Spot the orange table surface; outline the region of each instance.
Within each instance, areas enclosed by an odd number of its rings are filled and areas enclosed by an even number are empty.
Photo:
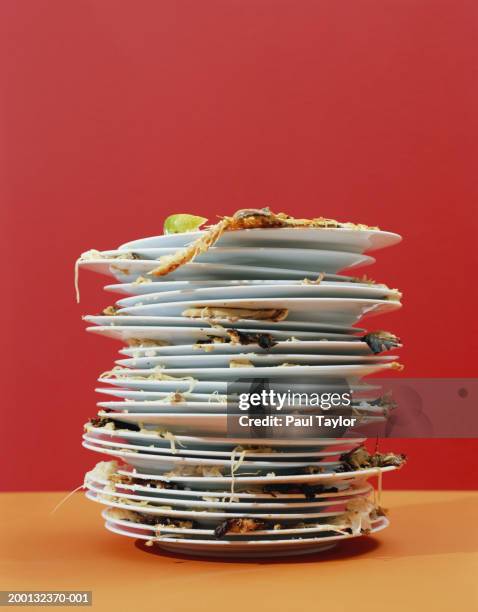
[[[301,610],[392,612],[474,610],[478,605],[478,493],[441,491],[395,491],[383,493],[382,504],[390,510],[391,526],[376,536],[343,542],[335,549],[322,554],[278,560],[228,561],[197,559],[164,553],[145,552],[136,546],[134,540],[106,532],[99,514],[101,507],[77,493],[52,516],[50,511],[62,497],[62,493],[0,493],[1,541],[0,590],[93,590],[93,609],[182,611],[199,609],[207,612]]]

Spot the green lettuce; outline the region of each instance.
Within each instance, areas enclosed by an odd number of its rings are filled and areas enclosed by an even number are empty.
[[[189,232],[198,230],[208,219],[206,218],[189,214],[175,214],[167,217],[164,223],[164,233],[169,234]]]

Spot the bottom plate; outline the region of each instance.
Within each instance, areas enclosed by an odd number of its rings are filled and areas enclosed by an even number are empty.
[[[265,540],[261,541],[255,540],[243,540],[239,542],[216,540],[199,540],[182,538],[166,537],[162,536],[154,540],[147,535],[142,535],[119,526],[111,521],[106,521],[105,528],[116,534],[134,538],[145,541],[154,541],[161,549],[176,553],[198,556],[217,557],[266,557],[287,556],[318,553],[330,549],[340,541],[358,537],[358,535],[338,535],[322,537],[314,537],[305,539]],[[374,534],[386,528],[389,524],[388,518],[382,517],[371,530],[369,534]]]

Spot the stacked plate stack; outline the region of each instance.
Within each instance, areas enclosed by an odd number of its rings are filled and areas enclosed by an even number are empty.
[[[366,279],[340,275],[344,271],[375,262],[366,252],[398,243],[400,236],[376,229],[318,219],[309,221],[274,215],[267,210],[240,212],[203,231],[172,233],[133,241],[110,251],[88,251],[79,259],[78,266],[109,275],[117,281],[104,289],[124,296],[98,316],[86,316],[90,331],[123,342],[115,367],[101,375],[99,390],[109,401],[100,401],[98,415],[86,424],[82,446],[109,457],[86,475],[87,497],[105,506],[103,516],[108,530],[174,551],[197,555],[244,556],[292,555],[323,550],[344,539],[379,531],[389,524],[368,479],[401,466],[404,457],[369,453],[357,433],[327,437],[293,433],[297,428],[277,428],[263,437],[231,430],[231,406],[237,407],[237,393],[230,390],[237,381],[264,379],[276,390],[285,389],[287,375],[296,390],[333,391],[344,383],[353,395],[352,410],[366,422],[385,418],[388,408],[375,387],[362,381],[367,375],[400,368],[393,355],[383,354],[399,346],[399,339],[387,332],[369,333],[355,326],[362,318],[399,309],[400,292]]]

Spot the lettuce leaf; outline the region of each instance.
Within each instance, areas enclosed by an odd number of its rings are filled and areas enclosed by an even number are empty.
[[[198,230],[208,219],[206,218],[189,214],[175,214],[167,217],[164,223],[164,233],[169,234],[189,232]]]

